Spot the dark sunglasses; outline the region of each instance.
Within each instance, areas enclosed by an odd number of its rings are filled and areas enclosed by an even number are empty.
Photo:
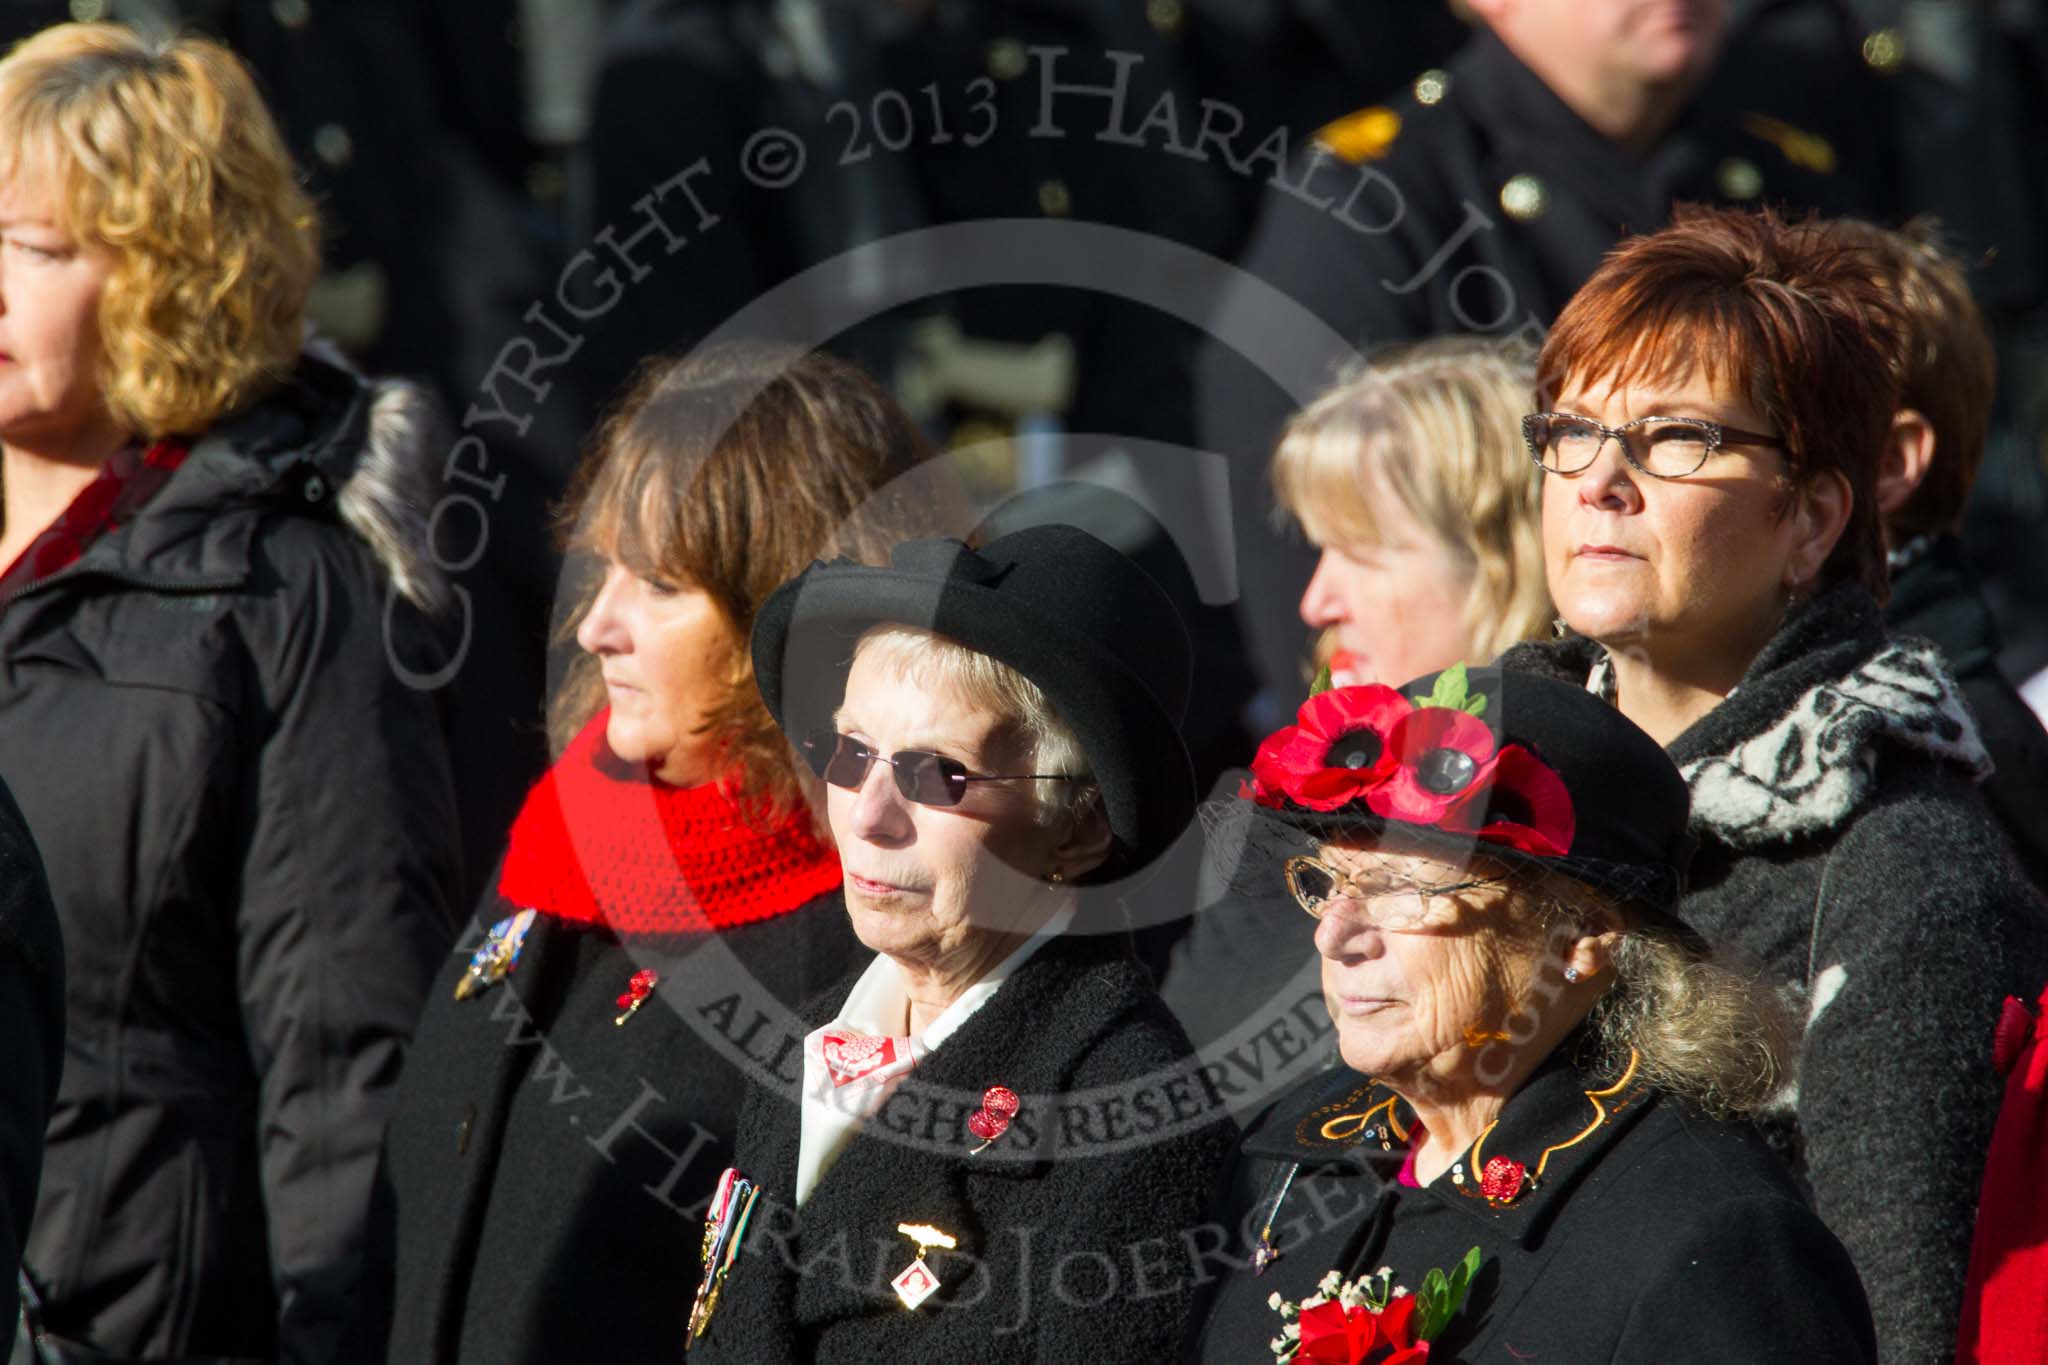
[[[1033,779],[1074,780],[1070,774],[1025,774],[991,775],[973,774],[960,761],[930,752],[902,750],[892,755],[879,754],[861,741],[841,733],[823,731],[803,739],[801,746],[811,769],[824,781],[847,790],[859,790],[873,762],[880,761],[890,766],[897,789],[906,800],[929,806],[954,807],[963,799],[969,783]]]

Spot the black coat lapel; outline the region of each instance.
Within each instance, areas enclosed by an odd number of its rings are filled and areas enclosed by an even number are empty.
[[[926,1259],[951,1290],[994,1248],[1001,1188],[1044,1172],[1056,1135],[1051,1114],[1033,1112],[1031,1097],[1061,1094],[1079,1058],[1144,1001],[1145,981],[1119,939],[1055,938],[1019,967],[993,998],[919,1068],[853,1138],[795,1216],[801,1232],[779,1245],[771,1233],[788,1229],[801,1123],[791,1096],[769,1093],[753,1080],[742,1116],[738,1165],[777,1205],[770,1228],[749,1230],[747,1251],[735,1266],[712,1330],[719,1340],[719,1357],[763,1361],[797,1358],[796,1323],[808,1332],[836,1319],[901,1310],[887,1282],[917,1256],[915,1245],[896,1231],[898,1223],[927,1223],[960,1239],[957,1254],[934,1249]],[[979,1154],[965,1123],[988,1087],[999,1083],[1019,1093],[1026,1105],[999,1142]],[[852,977],[802,1011],[813,1028],[835,1016],[853,986]]]

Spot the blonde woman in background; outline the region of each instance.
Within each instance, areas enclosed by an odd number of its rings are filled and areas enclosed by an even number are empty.
[[[1542,563],[1539,484],[1518,434],[1534,386],[1532,363],[1494,341],[1448,336],[1403,346],[1356,364],[1289,421],[1278,444],[1272,475],[1279,506],[1323,553],[1299,607],[1304,622],[1323,631],[1310,673],[1328,663],[1338,684],[1397,683],[1459,663],[1483,663],[1514,642],[1549,636],[1552,617]],[[1283,1023],[1291,1004],[1318,991],[1313,951],[1273,952],[1272,945],[1292,943],[1297,909],[1283,893],[1261,900],[1203,885],[1193,927],[1174,947],[1161,991],[1197,1043],[1252,1058],[1257,1075],[1239,1075],[1243,1090],[1226,1096],[1240,1113],[1252,1112],[1318,1064],[1319,1053],[1258,1033],[1263,1028],[1305,1028]]]
[[[444,456],[425,427],[422,396],[302,354],[304,305],[319,262],[315,213],[251,77],[226,49],[204,40],[147,40],[118,25],[66,25],[39,33],[0,64],[0,778],[14,793],[46,866],[67,956],[66,1054],[23,1266],[40,1293],[39,1358],[328,1360],[379,1255],[367,1242],[365,1215],[392,1089],[428,984],[452,937],[459,834],[434,698],[399,679],[427,665],[429,627],[414,606],[446,599],[451,587],[429,561],[426,517]]]
[[[1396,682],[1458,662],[1484,662],[1512,644],[1548,634],[1552,614],[1542,568],[1538,488],[1519,438],[1519,421],[1533,387],[1533,368],[1499,343],[1451,336],[1400,347],[1353,368],[1287,424],[1274,459],[1273,480],[1280,507],[1322,552],[1298,609],[1305,623],[1322,631],[1315,664],[1329,664],[1338,683]]]

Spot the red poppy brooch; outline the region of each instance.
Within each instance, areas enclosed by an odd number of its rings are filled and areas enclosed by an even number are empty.
[[[1251,764],[1253,781],[1246,794],[1262,806],[1334,813],[1360,802],[1372,813],[1386,819],[1466,835],[1544,858],[1568,854],[1575,832],[1574,808],[1562,777],[1532,753],[1518,744],[1499,745],[1484,716],[1488,697],[1471,692],[1463,663],[1440,672],[1430,695],[1414,701],[1393,688],[1378,684],[1329,688],[1312,695],[1297,712],[1297,724],[1276,731],[1261,744]]]

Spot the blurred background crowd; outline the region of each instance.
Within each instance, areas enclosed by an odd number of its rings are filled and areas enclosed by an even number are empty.
[[[326,262],[310,313],[368,371],[421,377],[461,416],[498,365],[533,366],[505,347],[534,328],[529,316],[602,230],[631,233],[638,201],[702,157],[717,227],[631,285],[598,323],[577,324],[574,362],[534,372],[517,422],[473,423],[494,483],[488,532],[443,525],[447,557],[483,556],[459,576],[491,626],[472,637],[458,683],[504,690],[484,749],[508,763],[498,826],[545,755],[533,724],[544,683],[543,630],[561,565],[542,528],[597,414],[643,356],[695,341],[778,284],[864,243],[934,225],[1035,217],[1112,225],[1239,263],[1288,290],[1359,346],[1466,328],[1419,307],[1359,314],[1334,274],[1383,262],[1381,242],[1323,224],[1295,233],[1283,216],[1253,245],[1276,165],[1249,153],[1283,129],[1280,157],[1300,158],[1319,129],[1353,156],[1427,104],[1475,21],[1462,4],[1252,0],[1147,0],[1147,4],[677,0],[244,0],[10,0],[0,7],[0,38],[76,17],[178,25],[221,38],[253,65],[326,222]],[[1540,271],[1498,333],[1544,323],[1607,246],[1617,214],[1662,215],[1657,198],[1772,203],[1895,223],[1930,214],[1962,262],[1999,343],[1998,404],[1964,539],[1999,613],[2006,671],[2024,680],[2048,665],[2039,520],[2048,499],[2041,448],[2048,398],[2048,167],[2038,150],[2048,119],[2048,17],[2030,0],[1732,0],[1725,37],[1706,45],[1686,126],[1702,144],[1634,205],[1603,201],[1597,153],[1505,127],[1472,191]],[[1212,356],[1196,401],[1213,280],[1189,278],[1183,316],[1080,288],[990,286],[920,297],[867,318],[850,272],[815,286],[854,297],[811,301],[782,330],[815,330],[815,315],[850,306],[866,319],[831,344],[885,379],[941,446],[975,447],[994,486],[1030,484],[1081,468],[1170,484],[1183,464],[1146,443],[1212,450],[1228,458],[1236,562],[1222,582],[1196,568],[1210,606],[1297,599],[1311,563],[1303,546],[1272,534],[1264,462],[1288,402],[1270,375],[1231,355]],[[1287,612],[1201,611],[1205,680],[1193,740],[1211,774],[1299,696],[1302,631]],[[1060,96],[1061,136],[1036,135],[1047,79],[1108,88],[1128,61],[1127,129],[1170,98],[1180,146],[1193,145],[1206,100],[1229,109],[1209,126],[1243,131],[1199,157],[1162,152],[1162,136],[1105,140],[1103,99]],[[788,188],[766,188],[736,173],[749,138],[768,127],[795,130],[810,146],[809,168]],[[871,110],[885,91],[911,105],[909,146],[840,164],[883,127]],[[1447,174],[1434,144],[1391,171],[1411,199]],[[1558,33],[1599,67],[1598,34]],[[468,844],[488,862],[488,828]],[[985,116],[989,141],[967,145]]]
[[[331,1200],[367,1202],[404,1044],[449,943],[495,920],[513,821],[595,707],[562,709],[578,654],[606,655],[593,557],[627,560],[618,528],[565,539],[563,509],[589,511],[597,467],[676,391],[722,395],[732,376],[644,364],[721,338],[822,348],[874,378],[821,366],[790,430],[882,432],[852,483],[898,476],[939,451],[969,513],[933,506],[896,527],[998,534],[1034,520],[1076,523],[1145,566],[1190,628],[1193,682],[1182,727],[1198,790],[1209,793],[1306,699],[1317,673],[1394,683],[1553,633],[1528,457],[1557,471],[1547,429],[1518,426],[1549,326],[1611,249],[1693,203],[1867,220],[1908,234],[1864,243],[1955,325],[1894,365],[1924,427],[1880,504],[1894,622],[1948,649],[2002,775],[1986,796],[2034,886],[2048,885],[2048,773],[2037,715],[2048,715],[2048,13],[2045,0],[1746,0],[1661,6],[1586,0],[0,0],[0,46],[69,21],[208,35],[242,57],[275,118],[321,230],[305,284],[309,355],[287,386],[129,425],[100,518],[58,498],[63,543],[10,526],[0,607],[0,711],[0,771],[40,842],[70,952],[70,1049],[30,1257],[67,1286],[55,1320],[121,1338],[119,1358],[229,1358],[248,1303],[274,1293],[278,1330],[246,1338],[291,1360],[337,1358],[334,1268],[357,1248],[279,1243]],[[338,590],[314,544],[252,554],[268,528],[161,535],[115,582],[176,587],[201,615],[251,562],[316,606],[234,628],[262,678],[291,677],[262,745],[212,649],[101,595],[61,607],[46,585],[162,486],[192,499],[207,449],[167,439],[217,422],[287,498],[336,513],[377,554]],[[1250,1000],[1287,991],[1306,955],[1247,970],[1269,930],[1259,918],[1192,920],[1202,848],[1192,834],[1157,874],[1137,917],[1139,953],[1197,1045],[1228,1035]],[[121,1182],[61,1162],[113,1131],[142,1181],[189,1162],[222,1246],[267,1246],[274,1263],[223,1270],[202,1313],[167,1266],[120,1249]],[[1347,553],[1412,521],[1424,541],[1463,552],[1457,609],[1373,619],[1368,604],[1416,592],[1428,574]],[[92,735],[123,731],[149,688],[201,694],[210,718],[128,766],[77,764]],[[121,859],[104,858],[97,816],[213,761],[234,772],[188,825],[171,800],[136,813]],[[1407,420],[1402,447],[1443,461],[1375,474],[1385,506],[1349,508],[1364,427]],[[768,521],[844,518],[827,500],[775,509],[736,496],[693,523],[784,550]],[[364,1110],[336,1150],[352,1174],[338,1187],[309,1153],[337,1056]],[[382,505],[339,495],[360,447],[372,466],[397,433],[425,451]],[[740,640],[780,570],[729,545],[721,610]],[[295,1013],[300,985],[329,969],[355,993],[327,1039]],[[166,955],[150,912],[184,903],[234,907]],[[103,714],[30,685],[55,670],[117,684]],[[375,745],[320,718],[336,692],[377,716]],[[379,891],[311,934],[294,917],[363,883]],[[265,822],[281,791],[322,790],[305,828]],[[206,1111],[224,1090],[264,1118],[246,1131]],[[112,909],[103,935],[79,932],[73,902]],[[1422,412],[1443,393],[1468,424]],[[225,465],[219,497],[249,493]]]

